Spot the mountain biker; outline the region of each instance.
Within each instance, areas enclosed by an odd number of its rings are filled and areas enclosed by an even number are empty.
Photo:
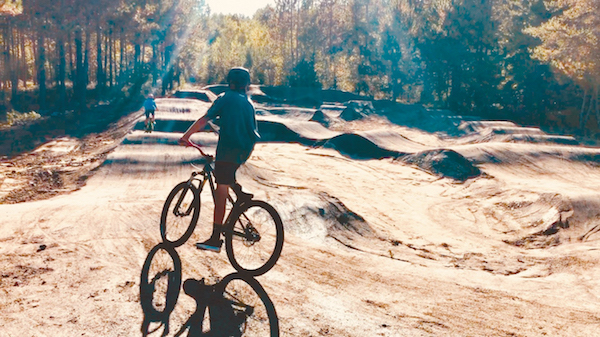
[[[212,235],[207,241],[196,244],[197,248],[216,252],[220,252],[222,241],[220,237],[223,224],[228,190],[231,187],[239,197],[248,196],[241,191],[241,186],[236,183],[235,175],[238,168],[246,162],[254,148],[255,143],[260,137],[257,126],[254,106],[247,94],[250,84],[250,75],[247,69],[240,67],[230,69],[227,78],[229,89],[217,98],[205,115],[192,124],[178,141],[180,145],[188,145],[190,136],[204,128],[210,120],[219,118],[220,131],[216,150],[215,167],[214,174],[217,185],[215,196],[215,205]]]
[[[149,122],[154,122],[155,114],[155,112],[157,109],[153,94],[149,94],[143,104],[144,109],[146,118],[145,123],[145,129],[148,130],[148,126]]]

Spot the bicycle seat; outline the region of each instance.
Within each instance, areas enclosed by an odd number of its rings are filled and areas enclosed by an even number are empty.
[[[243,201],[247,201],[252,199],[254,195],[250,193],[243,192],[242,189],[241,185],[237,183],[235,183],[235,184],[231,186],[232,190],[235,192],[237,199],[238,200]]]
[[[238,200],[243,201],[247,201],[252,199],[254,195],[250,193],[246,193],[240,190],[239,192],[236,192],[236,197],[237,195]]]

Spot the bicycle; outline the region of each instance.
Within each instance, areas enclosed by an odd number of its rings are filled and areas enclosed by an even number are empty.
[[[173,336],[180,336],[189,328],[188,336],[264,336],[279,337],[279,322],[274,305],[266,292],[259,282],[251,276],[246,274],[234,273],[226,276],[219,282],[213,285],[205,285],[204,278],[200,280],[188,279],[183,284],[183,291],[196,300],[196,310]],[[163,326],[162,336],[168,335],[170,330],[170,316],[173,311],[178,300],[182,277],[181,259],[173,247],[160,242],[149,253],[143,265],[140,280],[140,300],[144,315],[141,330],[144,336],[156,333]],[[207,308],[210,319],[210,331],[204,332],[203,322]],[[150,329],[152,321],[160,324]]]
[[[150,133],[154,130],[156,122],[155,121],[154,114],[152,113],[153,114],[147,117],[144,123],[144,132],[146,133]]]
[[[149,120],[151,121],[147,121],[145,125],[145,133],[151,133],[153,130],[154,132],[155,122],[154,120]]]
[[[256,276],[264,274],[274,266],[281,255],[284,239],[284,232],[282,220],[276,210],[267,202],[253,199],[253,195],[241,192],[241,187],[234,191],[236,196],[235,200],[230,192],[227,199],[232,206],[222,227],[222,233],[225,239],[225,246],[228,258],[232,265],[238,272],[250,274]],[[215,194],[214,169],[214,158],[204,153],[198,145],[190,142],[188,145],[197,149],[203,157],[204,163],[202,168],[192,165],[201,171],[193,171],[189,179],[176,185],[168,196],[162,210],[160,226],[161,236],[164,243],[177,247],[185,243],[192,234],[197,224],[200,212],[200,195],[207,182],[211,191],[213,202],[216,198]]]

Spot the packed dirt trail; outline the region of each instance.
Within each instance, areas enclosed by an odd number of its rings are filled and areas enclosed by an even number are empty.
[[[570,137],[546,135],[538,129],[524,128],[509,123],[451,119],[436,112],[406,112],[407,117],[383,119],[375,113],[357,118],[347,118],[351,104],[340,104],[317,110],[259,105],[259,128],[265,136],[237,177],[244,189],[271,203],[283,217],[286,234],[282,256],[272,270],[257,278],[275,304],[282,336],[595,336],[600,330],[600,168],[598,164],[600,150],[579,145]],[[187,126],[206,111],[210,103],[190,99],[158,98],[156,132],[144,133],[142,117],[80,190],[45,200],[0,206],[0,284],[1,336],[139,336],[144,316],[139,300],[140,271],[148,252],[161,241],[159,225],[163,204],[170,190],[195,170],[189,163],[200,156],[196,150],[175,145]],[[191,239],[177,250],[182,262],[183,280],[204,278],[213,284],[233,271],[225,253],[216,254],[197,250],[192,244],[208,236],[212,212],[208,194],[203,193],[200,223]],[[193,299],[182,292],[170,318],[171,336],[195,310]],[[203,131],[191,138],[213,154],[218,136]]]

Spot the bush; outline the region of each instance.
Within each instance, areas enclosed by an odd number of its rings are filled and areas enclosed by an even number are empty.
[[[21,113],[13,110],[8,112],[7,113],[7,120],[5,123],[1,123],[0,126],[5,127],[10,127],[14,125],[24,125],[41,118],[40,114],[34,111]]]

